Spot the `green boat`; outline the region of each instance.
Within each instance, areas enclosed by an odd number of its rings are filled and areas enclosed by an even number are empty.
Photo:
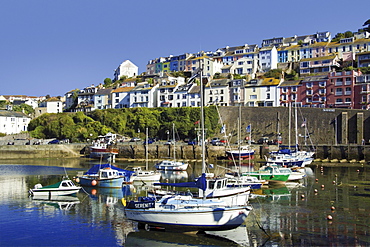
[[[262,167],[257,171],[245,172],[241,174],[244,176],[252,176],[257,178],[260,179],[268,181],[269,184],[274,183],[285,183],[288,179],[290,175],[291,174],[281,171],[280,171],[279,167],[275,165],[269,165],[269,164]]]

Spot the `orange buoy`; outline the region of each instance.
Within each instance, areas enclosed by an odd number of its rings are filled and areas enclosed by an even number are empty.
[[[328,215],[327,218],[327,220],[332,220],[332,216],[330,215]]]
[[[316,189],[313,191],[316,193],[319,191]]]
[[[321,184],[321,188],[324,188],[326,186],[322,185]]]
[[[91,184],[93,185],[91,186],[96,186],[97,185],[97,181],[96,180],[92,180]]]
[[[80,182],[80,181],[79,177],[78,177],[74,180],[78,183]]]
[[[96,195],[97,191],[96,189],[92,189],[91,192],[92,195]]]
[[[331,210],[334,211],[335,209],[334,205],[333,207],[332,205]]]

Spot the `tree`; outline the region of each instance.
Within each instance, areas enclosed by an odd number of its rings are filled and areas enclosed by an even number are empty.
[[[267,78],[271,78],[280,79],[282,76],[282,69],[272,69],[270,70],[264,74],[264,77]]]
[[[112,84],[112,80],[109,78],[105,78],[104,81],[104,86],[106,87],[110,87]]]
[[[23,112],[28,115],[30,114],[34,114],[35,112],[35,111],[32,106],[22,103],[23,104],[13,106],[13,111],[19,112]]]

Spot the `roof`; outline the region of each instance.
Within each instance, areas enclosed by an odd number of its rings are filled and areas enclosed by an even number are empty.
[[[201,93],[200,92],[200,86],[195,86],[190,89],[189,94]]]
[[[209,82],[207,86],[210,87],[224,86],[228,86],[230,81],[232,80],[229,79],[216,79],[212,80],[210,83]]]
[[[260,82],[260,86],[271,86],[278,85],[280,83],[280,79],[270,78],[265,78]]]
[[[314,61],[329,60],[333,60],[338,56],[336,55],[332,55],[328,56],[319,57],[309,58],[304,58],[300,60],[300,62],[309,61]]]
[[[9,117],[13,117],[24,118],[26,118],[24,117],[28,118],[30,117],[25,114],[21,112],[10,111],[4,110],[0,110],[0,116]]]
[[[113,89],[109,88],[105,89],[101,89],[96,92],[95,95],[110,95]]]
[[[279,87],[283,87],[294,86],[300,86],[301,84],[301,80],[293,80],[291,81],[284,81],[280,83]]]
[[[112,93],[113,93],[128,92],[135,88],[136,87],[122,87],[118,88],[112,91]]]
[[[321,75],[319,76],[312,76],[306,77],[301,81],[303,82],[307,82],[318,81],[327,80],[328,78],[328,76],[326,75]]]
[[[269,86],[276,86],[280,84],[280,79],[270,78],[265,78],[263,79],[255,79],[251,80],[244,85],[247,87],[252,87]]]

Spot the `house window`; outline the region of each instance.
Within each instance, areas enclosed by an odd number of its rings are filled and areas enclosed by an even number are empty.
[[[351,95],[351,88],[350,87],[346,87],[345,91],[345,95]]]
[[[335,85],[338,86],[344,85],[343,84],[343,79],[341,78],[337,78],[336,81]]]
[[[350,77],[347,77],[345,81],[345,85],[351,85],[352,83],[352,81]]]
[[[342,104],[343,102],[344,101],[340,98],[336,99],[336,101],[337,104]]]
[[[342,95],[343,93],[343,92],[342,88],[337,88],[336,91],[335,95]]]
[[[257,95],[250,95],[250,99],[257,99]]]

